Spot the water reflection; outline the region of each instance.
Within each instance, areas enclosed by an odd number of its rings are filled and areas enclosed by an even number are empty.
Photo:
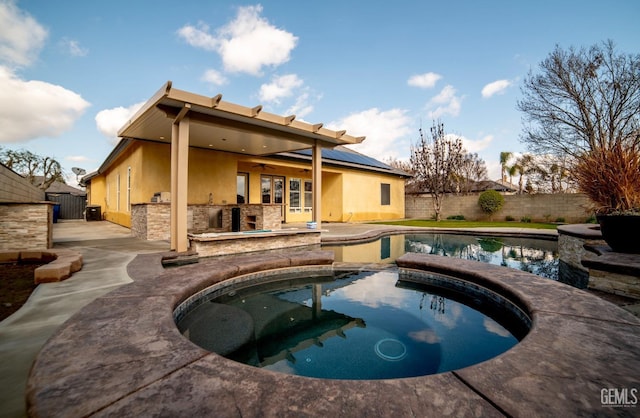
[[[347,262],[391,263],[406,252],[413,252],[460,258],[511,267],[547,278],[558,280],[558,257],[557,242],[549,240],[505,237],[495,237],[447,234],[408,234],[406,235],[395,235],[384,237],[379,240],[363,244],[336,246],[323,246],[323,249],[333,250],[336,255],[336,261]]]

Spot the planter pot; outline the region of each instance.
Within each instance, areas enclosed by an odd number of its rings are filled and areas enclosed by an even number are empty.
[[[597,219],[600,225],[602,235],[607,244],[616,252],[640,254],[640,237],[638,233],[640,233],[640,215],[598,215]]]

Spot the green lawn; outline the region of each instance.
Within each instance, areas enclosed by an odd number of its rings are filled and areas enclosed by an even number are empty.
[[[543,229],[556,229],[558,225],[554,223],[536,223],[516,222],[498,221],[494,222],[484,221],[445,220],[437,222],[433,220],[419,220],[414,220],[393,221],[381,222],[375,222],[375,224],[398,225],[416,227],[430,227],[453,228],[495,227],[509,227],[520,228]]]

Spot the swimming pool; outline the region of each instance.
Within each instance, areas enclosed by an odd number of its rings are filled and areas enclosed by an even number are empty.
[[[463,291],[456,290],[451,278],[426,273],[411,277],[399,275],[397,268],[379,271],[342,271],[331,275],[310,273],[280,276],[276,273],[265,282],[257,285],[252,277],[222,289],[212,290],[205,296],[177,322],[179,330],[193,342],[206,349],[243,363],[274,371],[309,377],[336,379],[383,379],[421,376],[459,369],[493,358],[511,348],[527,334],[531,321],[518,307],[504,298],[485,289],[465,286]],[[230,324],[220,320],[221,303],[231,310],[228,316]]]
[[[366,243],[338,245],[323,245],[322,250],[330,250],[334,252],[336,261],[343,262],[370,263],[392,263],[404,254],[412,252],[448,256],[506,266],[533,273],[539,276],[556,280],[558,279],[558,257],[557,240],[527,238],[434,233],[421,233],[419,234],[406,234],[388,235]]]

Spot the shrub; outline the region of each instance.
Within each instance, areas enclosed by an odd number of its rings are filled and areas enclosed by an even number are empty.
[[[557,217],[555,221],[557,223],[565,223],[566,221],[564,217]]]
[[[478,201],[478,203],[482,211],[490,216],[497,212],[501,209],[504,204],[504,197],[498,192],[494,190],[488,190],[480,194]]]
[[[464,215],[452,215],[447,217],[447,220],[465,220],[465,219]]]
[[[523,216],[520,221],[523,223],[531,223],[531,218],[527,216]]]
[[[505,218],[506,221],[510,222],[515,221],[515,218],[513,216],[509,215],[508,214]]]
[[[628,146],[617,144],[609,148],[603,147],[592,150],[581,155],[574,169],[575,178],[579,189],[589,197],[597,214],[636,214],[640,212],[640,147],[635,144]]]

